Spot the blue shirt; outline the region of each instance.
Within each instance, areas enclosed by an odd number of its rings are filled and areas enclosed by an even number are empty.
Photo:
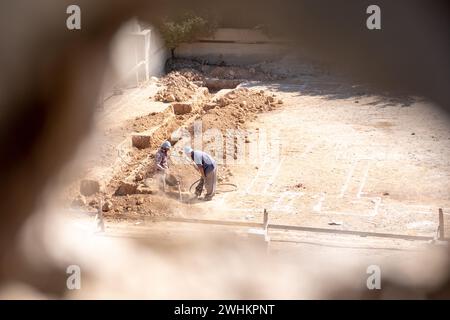
[[[195,164],[200,165],[203,167],[205,175],[212,171],[216,168],[216,163],[212,157],[208,154],[202,151],[193,151],[193,155],[191,156],[195,163]]]

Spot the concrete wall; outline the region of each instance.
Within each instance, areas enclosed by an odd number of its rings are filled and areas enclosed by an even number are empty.
[[[148,68],[149,76],[161,76],[164,72],[164,68],[166,60],[170,57],[170,53],[164,45],[163,41],[155,29],[145,29],[141,31],[129,34],[130,39],[135,42],[133,44],[136,48],[136,53],[137,61],[148,59]],[[145,68],[139,68],[139,74],[141,79],[145,78]],[[146,36],[149,40],[148,48],[146,48]]]
[[[163,74],[165,62],[170,55],[169,51],[165,47],[163,41],[155,29],[149,28],[141,29],[134,19],[123,26],[114,39],[111,48],[111,55],[112,61],[111,72],[114,76],[113,85],[135,85],[139,82],[145,81],[152,76],[159,76]]]
[[[278,39],[270,38],[259,30],[226,28],[220,28],[210,37],[201,38],[192,43],[185,43],[179,46],[175,51],[175,56],[181,58],[194,58],[204,60],[213,63],[217,63],[224,62],[228,64],[248,64],[255,63],[267,60],[274,60],[286,54],[289,42],[283,39]]]

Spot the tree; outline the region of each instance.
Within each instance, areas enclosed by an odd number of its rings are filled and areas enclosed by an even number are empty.
[[[172,21],[167,19],[161,23],[159,28],[166,45],[171,52],[171,57],[175,58],[175,49],[182,43],[192,42],[202,36],[207,36],[213,33],[216,27],[215,24],[200,16],[195,15],[191,13],[188,13]]]

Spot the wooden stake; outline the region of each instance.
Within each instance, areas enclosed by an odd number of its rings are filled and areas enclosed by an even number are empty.
[[[267,250],[269,250],[268,243],[269,245],[270,239],[270,238],[268,234],[268,229],[269,221],[268,212],[265,208],[264,210],[263,225],[264,235],[264,239],[267,245]]]
[[[439,208],[439,240],[444,240],[445,236],[443,212],[442,208]]]
[[[268,213],[266,209],[264,209],[263,225],[264,230],[266,230],[267,232],[268,226]]]
[[[182,196],[180,183],[178,183],[178,187],[179,197],[180,202],[182,202]]]

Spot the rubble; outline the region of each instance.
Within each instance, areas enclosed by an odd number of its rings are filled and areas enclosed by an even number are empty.
[[[233,89],[237,87],[242,81],[243,80],[225,79],[209,78],[204,80],[204,85],[211,90],[216,91],[223,89]]]
[[[171,72],[160,80],[160,82],[164,87],[156,93],[154,98],[156,101],[169,102],[180,102],[187,101],[192,98],[192,97],[199,87],[180,73],[181,72]]]
[[[210,128],[216,128],[222,130],[238,128],[244,125],[246,121],[250,121],[255,119],[257,113],[273,110],[278,107],[275,96],[267,93],[263,90],[252,90],[245,88],[239,88],[231,90],[223,90],[218,92],[212,100],[203,105],[203,109],[206,113],[202,117],[202,127],[204,131]]]
[[[106,200],[103,204],[102,209],[102,211],[107,212],[108,212],[113,209],[113,204],[110,200]]]
[[[191,81],[203,81],[207,78],[211,78],[231,80],[250,80],[265,81],[285,78],[288,73],[279,71],[269,63],[261,63],[250,66],[242,67],[244,66],[221,66],[205,64],[194,60],[177,58],[169,60],[167,65],[169,70],[171,71],[175,70],[179,72]]]
[[[155,190],[150,187],[143,185],[138,185],[135,192],[137,194],[155,194],[156,192]]]
[[[117,189],[114,194],[114,195],[118,196],[122,196],[131,194],[135,194],[137,191],[137,185],[129,182],[122,181]]]

